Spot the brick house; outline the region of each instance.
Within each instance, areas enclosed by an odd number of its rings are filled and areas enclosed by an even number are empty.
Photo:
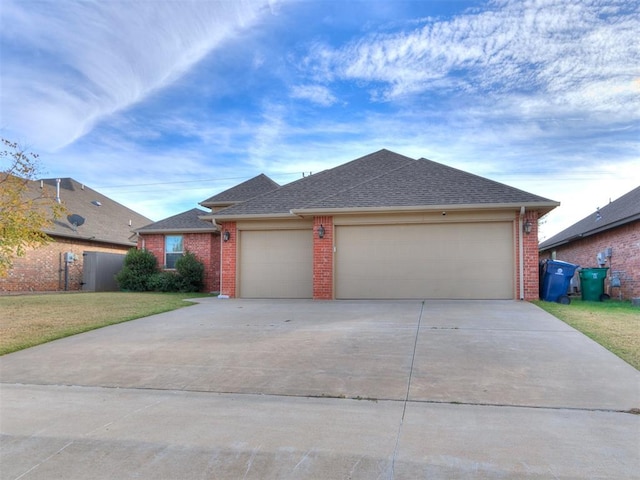
[[[197,259],[203,263],[205,267],[204,290],[210,292],[218,292],[220,288],[220,232],[218,226],[213,223],[209,215],[216,211],[240,203],[258,195],[277,189],[280,186],[265,175],[261,174],[236,186],[222,192],[201,202],[200,205],[210,210],[195,208],[144,226],[135,230],[138,236],[137,245],[139,249],[145,249],[154,254],[161,269],[166,270],[173,270],[177,259],[185,252],[189,251],[195,255]]]
[[[537,230],[538,219],[560,203],[425,159],[416,160],[384,149],[339,166],[301,179],[243,202],[221,209],[204,218],[218,224],[222,233],[220,294],[230,297],[261,298],[364,299],[371,298],[538,299],[538,253]]]
[[[640,298],[640,186],[579,221],[556,235],[541,243],[539,247],[540,259],[555,259],[579,265],[584,268],[609,267],[608,276],[605,288],[612,297],[628,299],[633,298]]]
[[[21,292],[75,291],[83,289],[83,274],[85,254],[95,252],[124,255],[130,249],[136,246],[132,230],[151,221],[147,218],[71,178],[62,178],[28,182],[27,196],[34,198],[44,195],[58,200],[66,209],[68,217],[55,220],[45,231],[53,240],[47,245],[29,250],[25,256],[16,259],[6,278],[0,278],[0,292]]]

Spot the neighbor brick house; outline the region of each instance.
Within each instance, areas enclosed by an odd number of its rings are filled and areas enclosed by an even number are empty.
[[[118,254],[123,255],[136,245],[132,230],[150,222],[147,218],[71,178],[61,178],[27,182],[27,197],[36,198],[42,195],[59,201],[66,209],[66,215],[56,220],[44,230],[53,240],[45,246],[29,249],[24,257],[16,258],[6,278],[0,278],[0,292],[24,292],[33,291],[42,292],[67,290],[71,291],[83,289],[83,277],[85,253],[94,252]],[[78,224],[78,218],[82,218],[82,224]]]
[[[538,299],[538,256],[537,221],[560,203],[425,159],[416,160],[384,149],[337,167],[301,179],[248,200],[221,209],[204,218],[219,224],[221,235],[221,294],[231,297],[262,298],[364,299],[375,298],[466,299]]]
[[[261,174],[236,186],[222,192],[201,202],[200,205],[210,209],[208,211],[196,208],[135,229],[138,236],[137,246],[141,249],[145,249],[154,254],[161,270],[173,270],[175,266],[175,261],[187,251],[193,253],[205,266],[204,290],[210,292],[218,292],[220,288],[220,232],[218,226],[213,223],[210,217],[211,213],[226,207],[240,203],[258,195],[277,189],[280,186],[265,175]]]
[[[612,297],[633,298],[640,298],[640,186],[601,208],[556,235],[541,243],[539,247],[541,259],[555,259],[579,265],[584,268],[597,267],[609,267],[608,276],[605,288]]]

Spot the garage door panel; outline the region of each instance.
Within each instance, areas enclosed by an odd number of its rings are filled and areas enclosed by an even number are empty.
[[[239,255],[239,292],[242,298],[311,298],[313,291],[312,257],[313,251],[312,230],[265,230],[263,231],[241,231],[239,237],[240,244]]]
[[[513,298],[513,241],[512,224],[507,221],[470,224],[392,225],[384,226],[338,226],[336,233],[336,298]]]

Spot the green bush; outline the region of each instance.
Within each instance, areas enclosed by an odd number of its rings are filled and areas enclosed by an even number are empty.
[[[149,277],[147,286],[148,290],[160,292],[175,292],[179,291],[181,286],[180,277],[175,272],[169,271],[164,271],[162,272],[158,272],[153,274]]]
[[[204,286],[204,272],[205,268],[203,263],[199,261],[193,253],[187,251],[185,254],[176,261],[176,268],[179,279],[179,283],[178,290],[181,292],[198,292],[202,290]]]
[[[123,290],[140,292],[149,290],[148,285],[149,279],[153,274],[157,272],[157,261],[154,255],[147,250],[139,250],[134,248],[128,251],[125,257],[123,269],[116,275],[116,280],[119,286]]]

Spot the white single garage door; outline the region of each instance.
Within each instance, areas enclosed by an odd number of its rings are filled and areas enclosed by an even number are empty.
[[[241,231],[239,235],[239,296],[243,298],[312,298],[313,292],[313,243],[312,230],[281,230]]]
[[[483,223],[423,224],[360,226],[336,226],[336,251],[335,256],[336,298],[349,299],[391,298],[402,299],[514,299],[514,255],[512,222],[487,222]]]

